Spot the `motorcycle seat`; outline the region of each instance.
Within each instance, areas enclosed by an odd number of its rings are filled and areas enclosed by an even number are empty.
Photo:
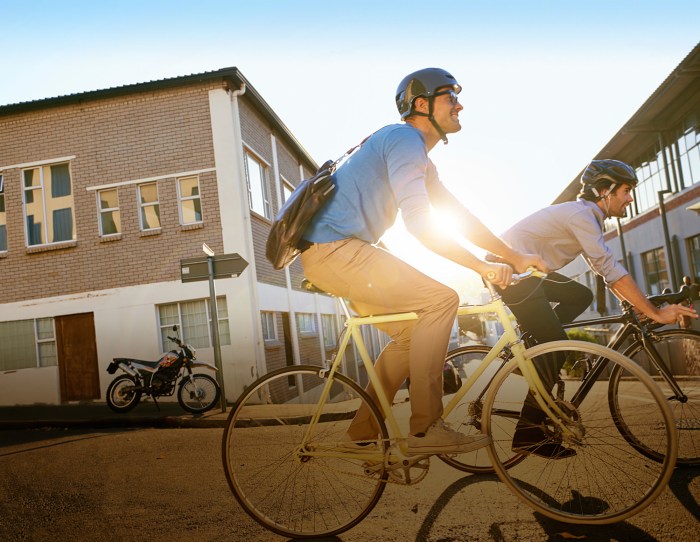
[[[160,361],[150,361],[142,360],[131,358],[114,358],[115,363],[135,363],[140,364],[153,369],[157,369],[159,367]]]

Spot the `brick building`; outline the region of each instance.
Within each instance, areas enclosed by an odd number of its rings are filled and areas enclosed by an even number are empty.
[[[335,344],[340,321],[332,298],[299,291],[302,273],[299,261],[284,271],[274,271],[263,255],[271,219],[294,186],[317,168],[314,161],[257,92],[236,68],[15,104],[0,106],[0,405],[103,399],[112,376],[104,370],[114,356],[154,360],[171,347],[164,335],[177,323],[186,341],[197,347],[199,359],[214,362],[208,315],[208,282],[181,282],[180,259],[201,256],[204,242],[217,253],[239,253],[250,264],[240,277],[216,280],[220,338],[225,388],[230,402],[258,375],[288,363],[320,363],[328,346]]]

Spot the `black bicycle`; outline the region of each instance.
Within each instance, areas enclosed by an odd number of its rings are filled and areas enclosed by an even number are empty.
[[[574,322],[563,327],[568,328],[585,328],[604,325],[620,325],[606,346],[619,351],[645,369],[660,387],[672,410],[679,433],[678,466],[700,466],[700,331],[662,326],[636,313],[632,306],[623,301],[622,314]],[[590,393],[602,393],[597,389],[593,389],[594,382],[607,380],[607,403],[618,430],[631,445],[642,454],[656,461],[663,461],[662,442],[652,429],[640,435],[632,431],[630,421],[642,418],[647,414],[638,404],[634,412],[625,410],[619,400],[620,385],[626,378],[625,372],[619,367],[610,368],[605,358],[569,359],[569,365],[584,368],[582,376],[561,376],[554,389],[555,398],[563,400],[566,383],[575,378],[579,387],[569,400],[575,407]],[[475,393],[465,396],[463,408],[456,408],[447,420],[462,432],[471,433],[481,432],[481,414],[482,400],[498,367],[494,367],[493,373],[482,375],[473,387]],[[491,348],[484,345],[470,345],[451,350],[445,359],[458,367],[462,378],[466,379]],[[485,450],[478,450],[473,453],[440,457],[450,465],[466,472],[483,473],[494,472]],[[685,286],[677,293],[648,296],[649,300],[657,306],[665,304],[689,303],[699,298],[698,286]],[[499,412],[502,425],[507,426],[512,434],[520,414],[519,411],[504,409]],[[527,456],[513,452],[513,456],[502,464],[512,466],[523,460]],[[507,348],[501,356],[504,365],[510,358]]]

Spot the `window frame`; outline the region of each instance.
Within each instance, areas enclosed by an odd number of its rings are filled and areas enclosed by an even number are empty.
[[[119,189],[115,187],[113,188],[108,188],[96,191],[98,214],[98,225],[100,237],[107,237],[121,235],[122,232],[121,227],[121,216],[119,202]],[[105,233],[104,230],[103,214],[107,212],[116,213],[117,220],[111,219],[118,231],[111,233]],[[103,192],[114,192],[116,195],[116,207],[112,207],[102,208],[102,200],[100,196]]]
[[[272,311],[260,311],[261,317],[262,334],[263,340],[266,346],[273,346],[279,344],[277,329],[277,314]]]
[[[325,350],[330,350],[336,347],[338,339],[338,331],[336,321],[336,316],[332,314],[321,314],[321,322],[323,337],[323,342]]]
[[[73,243],[77,240],[77,232],[75,214],[75,204],[71,166],[70,161],[59,161],[22,168],[20,172],[20,179],[22,191],[23,217],[26,247],[32,248]],[[69,198],[70,206],[52,210],[55,212],[70,209],[71,219],[71,239],[48,240],[56,237],[56,230],[53,216],[51,221],[48,220],[47,201],[46,170],[51,171],[53,167],[67,166],[69,193],[55,196],[51,195],[51,199]],[[42,242],[31,243],[33,235],[30,236],[28,206],[37,203],[34,196],[35,192],[40,192],[41,210],[41,236]],[[38,171],[39,176],[38,185],[26,187],[26,173],[30,171]],[[28,193],[32,193],[32,201],[28,203]],[[54,187],[52,182],[52,192]]]
[[[299,335],[303,337],[312,337],[317,335],[317,330],[315,314],[313,313],[301,312],[297,312],[295,315],[297,328]]]
[[[191,344],[196,348],[213,348],[213,338],[211,333],[210,298],[200,298],[196,299],[182,300],[166,303],[156,305],[156,313],[159,335],[159,342],[163,352],[166,352],[173,349],[173,343],[166,338],[172,329],[173,321],[163,325],[163,317],[161,313],[162,308],[175,306],[177,309],[177,323],[179,336],[181,341]],[[188,303],[196,303],[203,302],[207,320],[207,333],[208,345],[193,344],[192,340],[188,340],[187,329],[183,324],[183,318],[182,305]],[[217,304],[217,318],[220,342],[220,346],[231,346],[230,317],[228,311],[227,299],[225,295],[216,296]],[[229,332],[224,334],[221,331],[224,325]]]
[[[4,175],[0,174],[0,229],[4,229],[4,234],[0,235],[0,253],[6,253],[8,249],[7,228],[7,219],[5,202],[4,185]]]
[[[700,234],[686,238],[685,242],[688,260],[692,275],[692,281],[696,282],[700,281]],[[697,249],[693,246],[697,243]]]
[[[33,364],[29,365],[6,367],[2,363],[2,359],[0,359],[0,372],[51,367],[58,366],[57,356],[55,319],[52,317],[42,317],[29,319],[0,322],[0,326],[22,322],[31,322],[33,337],[31,349],[34,355]],[[51,336],[40,338],[39,322],[44,320],[50,321],[50,332]],[[49,356],[41,347],[45,345],[49,345]],[[51,359],[51,362],[46,361]]]
[[[647,294],[656,295],[661,293],[665,288],[670,287],[669,271],[664,247],[658,247],[641,253],[642,267],[644,273],[645,281],[647,288]],[[649,266],[650,262],[648,258],[652,254],[655,270],[651,270]],[[652,277],[656,278],[656,281],[652,282]],[[663,261],[663,268],[661,265]]]
[[[154,181],[154,182],[141,183],[137,185],[137,202],[139,209],[138,214],[140,231],[147,232],[159,231],[162,227],[162,223],[160,215],[160,204],[158,183]],[[146,228],[144,226],[144,207],[155,207],[159,226]],[[142,203],[142,188],[151,186],[155,186],[156,192],[156,200],[152,202]]]
[[[270,186],[268,171],[269,166],[257,155],[248,149],[244,149],[244,155],[246,182],[248,193],[249,209],[256,214],[268,220],[272,220],[272,208],[270,196]],[[258,209],[254,196],[251,180],[251,160],[258,166],[259,170],[260,193],[262,209]]]
[[[187,175],[189,176],[177,177],[176,182],[178,201],[179,220],[181,225],[185,226],[195,224],[199,224],[203,223],[203,213],[201,197],[201,187],[199,175]],[[199,211],[200,219],[189,222],[184,222],[183,202],[188,202],[191,201],[199,201]],[[197,187],[197,196],[183,196],[181,189],[181,181],[195,179]],[[196,207],[196,203],[193,204],[195,205],[194,214],[196,215],[197,212]]]

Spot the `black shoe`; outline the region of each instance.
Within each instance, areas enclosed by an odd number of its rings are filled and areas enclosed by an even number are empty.
[[[526,428],[517,428],[512,443],[512,451],[520,453],[525,453],[534,455],[548,459],[564,459],[572,457],[576,455],[576,450],[563,446],[560,442],[546,434],[543,428],[539,427],[528,427]]]

